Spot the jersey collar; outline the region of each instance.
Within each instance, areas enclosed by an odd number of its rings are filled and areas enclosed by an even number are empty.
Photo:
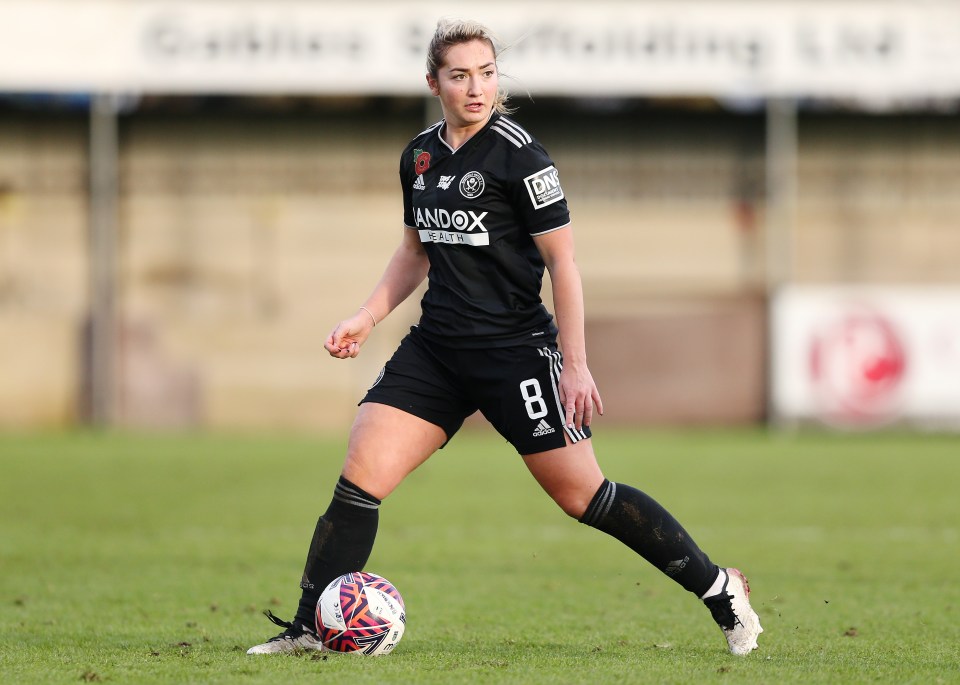
[[[437,127],[437,136],[441,145],[452,154],[456,154],[459,151],[470,146],[474,141],[488,131],[491,126],[502,116],[498,111],[492,110],[491,114],[484,126],[475,134],[458,148],[455,149],[448,144],[442,135],[446,125],[445,119],[441,126]]]

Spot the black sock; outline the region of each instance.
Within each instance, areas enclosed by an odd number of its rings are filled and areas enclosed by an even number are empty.
[[[326,512],[319,518],[310,545],[301,583],[302,594],[294,621],[314,628],[316,604],[322,592],[329,583],[344,573],[363,570],[373,548],[378,526],[380,500],[367,493],[341,476],[335,488],[332,500]]]
[[[625,544],[683,587],[699,597],[709,590],[718,573],[719,569],[697,545],[673,516],[654,500],[642,492],[629,486],[604,480],[579,522],[607,533]]]

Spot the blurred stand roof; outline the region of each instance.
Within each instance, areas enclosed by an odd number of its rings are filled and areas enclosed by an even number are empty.
[[[707,98],[734,110],[752,110],[773,95],[874,111],[951,107],[960,94],[960,3],[949,0],[898,1],[886,0],[717,0],[552,2],[487,0],[472,16],[490,26],[506,45],[500,62],[506,86],[520,95],[576,97],[610,106],[619,98]],[[426,94],[423,80],[425,47],[438,18],[451,14],[450,3],[365,1],[348,4],[310,0],[6,0],[0,4],[0,92],[57,94],[43,105],[83,106],[83,93],[104,92],[159,95],[420,97]]]

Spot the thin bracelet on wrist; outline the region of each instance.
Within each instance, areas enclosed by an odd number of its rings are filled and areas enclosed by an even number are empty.
[[[372,313],[370,310],[363,306],[359,308],[364,311],[369,315],[373,322],[375,328],[378,322],[376,318]]]

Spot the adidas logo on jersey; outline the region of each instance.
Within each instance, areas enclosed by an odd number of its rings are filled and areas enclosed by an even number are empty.
[[[549,424],[542,418],[534,431],[532,435],[535,437],[539,437],[541,436],[550,434],[555,432],[555,429],[549,426]]]
[[[412,187],[415,190],[425,190],[425,185],[424,180],[422,175],[418,175],[416,180]]]

